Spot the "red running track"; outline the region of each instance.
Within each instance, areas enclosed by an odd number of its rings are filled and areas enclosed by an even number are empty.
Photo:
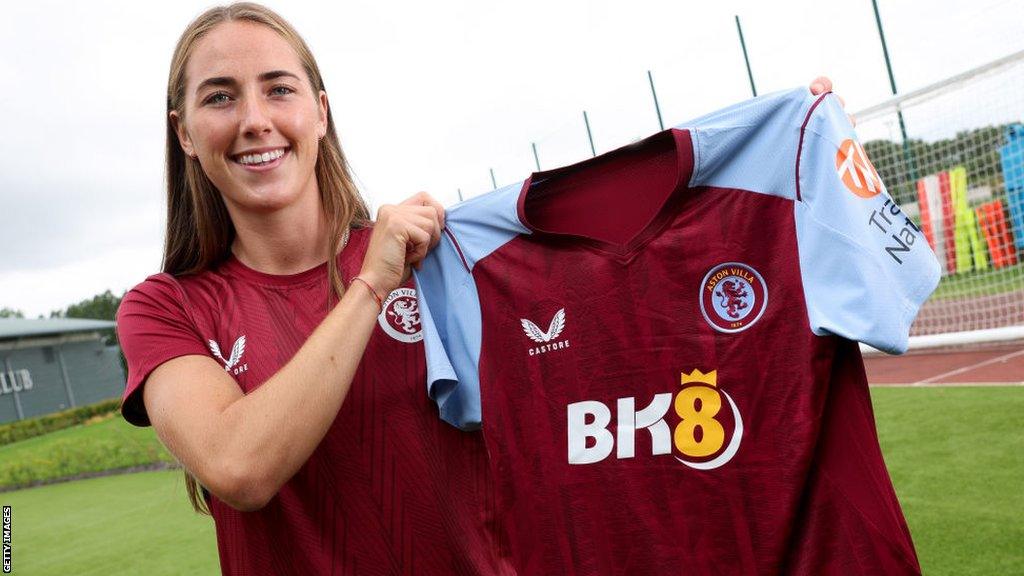
[[[915,385],[1024,384],[1024,341],[976,349],[932,350],[913,351],[901,356],[890,356],[882,354],[864,355],[864,361],[869,383],[875,385],[892,385],[896,384]]]

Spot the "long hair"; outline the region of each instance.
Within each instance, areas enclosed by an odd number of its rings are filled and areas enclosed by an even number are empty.
[[[167,197],[167,221],[162,270],[175,276],[194,274],[213,268],[230,256],[230,248],[235,236],[235,229],[219,192],[204,172],[198,160],[188,157],[181,148],[169,114],[174,110],[184,122],[185,102],[186,66],[197,42],[217,26],[225,22],[244,21],[264,25],[276,32],[290,44],[300,59],[315,94],[326,89],[317,64],[309,48],[294,28],[278,14],[260,4],[241,2],[209,9],[188,25],[177,43],[170,66],[167,93],[166,175]],[[364,226],[369,220],[368,210],[351,176],[348,164],[340,145],[331,113],[328,107],[326,135],[319,142],[315,171],[323,213],[328,223],[328,241],[326,246],[329,292],[340,298],[344,288],[334,255],[338,252],[344,231],[354,226]],[[206,499],[208,491],[185,469],[186,486],[193,509],[202,514],[211,514]]]

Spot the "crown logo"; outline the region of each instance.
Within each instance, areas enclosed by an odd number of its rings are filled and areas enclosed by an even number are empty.
[[[705,374],[698,369],[694,369],[692,373],[688,374],[684,372],[681,373],[681,385],[685,386],[686,384],[695,383],[702,383],[713,387],[717,387],[717,370],[713,370]]]

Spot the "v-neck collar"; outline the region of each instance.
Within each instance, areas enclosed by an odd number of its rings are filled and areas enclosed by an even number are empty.
[[[575,164],[551,170],[532,173],[523,183],[517,201],[517,213],[520,223],[534,234],[573,244],[578,244],[622,260],[628,260],[656,236],[676,216],[685,196],[694,168],[694,153],[689,131],[673,128],[653,135],[641,141]],[[599,165],[610,156],[629,148],[649,146],[659,139],[667,138],[666,133],[672,137],[676,162],[676,181],[672,190],[648,222],[640,228],[636,234],[625,243],[618,243],[578,234],[545,230],[533,225],[526,216],[525,205],[528,196],[532,191],[532,185],[553,178],[572,178],[574,173],[580,173]],[[621,200],[627,203],[630,198],[626,197]]]

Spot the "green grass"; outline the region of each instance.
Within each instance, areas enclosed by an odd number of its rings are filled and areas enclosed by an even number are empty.
[[[158,462],[174,462],[173,458],[160,443],[152,428],[138,428],[127,423],[118,415],[111,415],[105,419],[72,427],[0,447],[0,487],[12,487],[23,486],[32,481],[62,478],[85,472],[94,472]]]
[[[1018,264],[1014,266],[1002,268],[997,270],[991,267],[987,271],[973,272],[943,276],[938,286],[932,295],[931,299],[948,299],[972,296],[979,296],[999,294],[1024,289],[1024,264]]]
[[[880,440],[889,470],[913,536],[924,575],[983,575],[1024,574],[1024,398],[1024,387],[876,388],[872,391]]]
[[[159,471],[89,479],[0,494],[0,503],[12,506],[12,573],[45,576],[81,575],[130,576],[143,574],[147,576],[220,574],[213,521],[210,517],[196,515],[188,504],[181,471]]]

